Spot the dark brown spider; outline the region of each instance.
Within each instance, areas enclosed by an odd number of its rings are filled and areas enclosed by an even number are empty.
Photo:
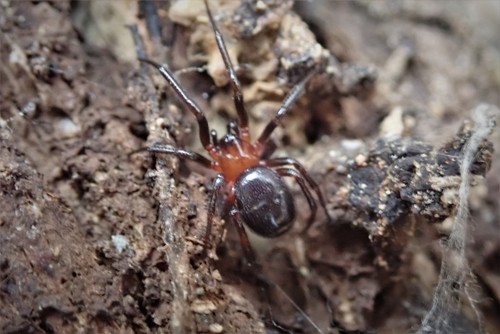
[[[233,97],[238,116],[239,122],[228,122],[227,133],[219,141],[215,130],[210,131],[206,117],[194,101],[187,95],[168,68],[147,59],[138,59],[156,67],[179,98],[196,118],[199,125],[200,141],[209,154],[212,160],[197,153],[170,146],[154,145],[148,148],[150,152],[171,154],[183,159],[191,160],[219,173],[213,181],[213,190],[209,198],[207,226],[205,242],[208,241],[216,209],[217,197],[223,185],[227,185],[228,197],[229,219],[236,223],[242,245],[250,265],[255,267],[255,257],[245,231],[244,224],[261,236],[270,238],[279,236],[290,229],[296,214],[292,195],[281,176],[293,177],[299,184],[307,199],[311,212],[304,231],[308,229],[315,219],[317,208],[316,201],[312,195],[310,188],[315,192],[328,218],[328,214],[323,196],[317,184],[298,161],[292,158],[270,158],[276,147],[268,143],[270,136],[288,110],[291,104],[295,101],[314,72],[312,72],[295,86],[283,101],[276,115],[267,125],[258,139],[252,143],[248,125],[248,116],[245,109],[241,86],[230,59],[221,34],[217,27],[208,5],[205,0],[206,9],[215,35],[216,42],[226,67],[233,93]]]

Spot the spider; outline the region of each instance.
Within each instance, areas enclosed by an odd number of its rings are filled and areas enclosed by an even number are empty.
[[[256,266],[255,257],[244,227],[245,224],[258,235],[269,238],[280,236],[291,228],[296,212],[293,195],[281,177],[293,177],[299,185],[307,200],[311,211],[304,230],[308,229],[314,221],[317,211],[316,199],[312,196],[311,188],[315,193],[329,220],[330,219],[322,193],[318,185],[297,160],[289,157],[271,158],[276,148],[275,144],[269,140],[274,129],[278,126],[290,107],[298,97],[315,72],[313,71],[292,88],[275,116],[267,125],[254,143],[250,136],[248,115],[245,109],[241,85],[237,77],[223,39],[210,10],[206,0],[205,5],[219,51],[225,64],[226,70],[233,93],[233,98],[239,122],[231,121],[227,124],[227,133],[219,140],[215,130],[210,130],[206,117],[193,99],[189,97],[168,68],[148,59],[139,58],[139,60],[156,67],[183,104],[196,117],[199,127],[199,136],[201,143],[212,159],[210,159],[200,154],[172,146],[156,145],[148,147],[149,152],[171,154],[179,158],[193,161],[207,168],[219,172],[212,182],[212,192],[209,196],[207,222],[205,240],[205,248],[208,243],[213,221],[215,217],[217,197],[225,185],[228,193],[226,207],[229,220],[235,222],[249,266]]]

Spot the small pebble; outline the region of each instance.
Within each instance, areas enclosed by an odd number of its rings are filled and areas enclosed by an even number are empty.
[[[209,331],[212,333],[222,333],[224,329],[223,326],[217,323],[216,323],[209,325]]]

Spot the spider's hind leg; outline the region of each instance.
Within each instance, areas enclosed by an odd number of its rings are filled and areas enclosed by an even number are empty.
[[[299,176],[306,181],[310,188],[315,192],[318,199],[329,221],[333,221],[326,207],[326,202],[320,189],[318,185],[303,166],[296,159],[290,158],[284,157],[286,158],[276,158],[268,160],[265,162],[267,166],[272,167],[282,168],[287,166],[291,166],[289,168],[296,171]]]
[[[276,168],[276,172],[280,175],[284,176],[293,177],[299,185],[307,200],[311,211],[305,227],[304,226],[303,233],[304,233],[308,230],[314,221],[316,216],[317,210],[317,205],[315,200],[307,186],[305,178],[295,169],[287,167],[279,167],[281,168]]]

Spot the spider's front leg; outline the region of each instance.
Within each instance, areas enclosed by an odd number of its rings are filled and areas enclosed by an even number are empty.
[[[290,108],[291,105],[296,101],[303,91],[305,87],[308,82],[316,72],[316,70],[312,70],[308,75],[295,85],[292,89],[284,99],[278,111],[274,117],[266,126],[258,139],[257,138],[256,144],[261,147],[264,148],[272,133],[278,125],[280,125],[282,119],[286,114]]]
[[[164,154],[168,154],[173,155],[185,160],[190,160],[195,162],[207,168],[212,169],[214,165],[213,161],[197,153],[167,145],[158,145],[154,144],[146,149],[150,152]]]
[[[199,134],[200,140],[203,146],[208,152],[212,152],[213,145],[211,142],[210,129],[206,117],[194,100],[186,93],[179,83],[175,78],[171,71],[166,67],[148,59],[140,58],[138,60],[153,66],[157,68],[161,75],[165,78],[167,82],[178,98],[192,114],[196,117],[199,127]]]
[[[212,15],[207,0],[205,0],[205,5],[209,19],[215,35],[216,42],[226,68],[227,73],[229,78],[229,82],[232,88],[235,107],[236,108],[239,120],[239,130],[242,140],[250,142],[250,134],[248,124],[248,116],[244,104],[244,99],[240,82],[237,76],[228,53],[225,43]]]

